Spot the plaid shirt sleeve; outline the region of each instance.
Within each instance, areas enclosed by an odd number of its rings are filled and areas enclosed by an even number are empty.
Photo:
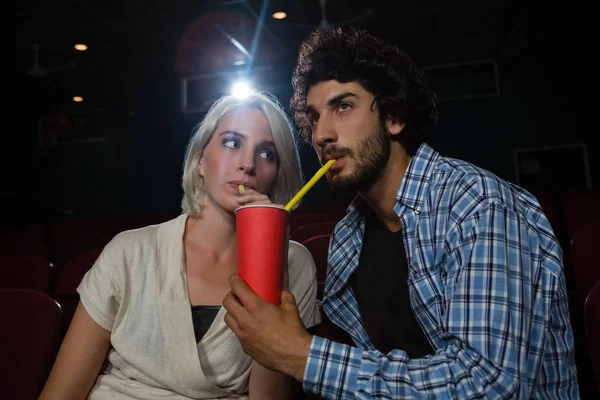
[[[554,308],[564,306],[565,291],[562,279],[560,253],[540,252],[539,238],[520,214],[494,202],[482,205],[465,220],[456,226],[454,235],[457,239],[441,266],[447,273],[439,321],[443,326],[443,336],[435,354],[421,359],[409,359],[403,350],[394,350],[387,354],[372,350],[364,350],[314,336],[304,374],[304,390],[328,399],[378,398],[395,399],[405,398],[418,399],[449,398],[470,399],[531,398],[531,386],[525,382],[534,379],[527,371],[539,371],[548,382],[555,382],[558,374],[565,385],[545,389],[543,394],[553,398],[578,398],[575,372],[559,361],[572,356],[569,346],[572,339],[568,329],[554,329],[551,340],[545,340],[549,325],[564,326],[568,324]],[[545,357],[557,360],[555,371],[540,367]]]

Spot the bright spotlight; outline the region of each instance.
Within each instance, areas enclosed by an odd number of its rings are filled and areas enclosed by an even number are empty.
[[[252,90],[252,89],[249,83],[245,81],[238,81],[233,84],[231,91],[231,95],[238,98],[243,99],[247,97],[251,94]]]

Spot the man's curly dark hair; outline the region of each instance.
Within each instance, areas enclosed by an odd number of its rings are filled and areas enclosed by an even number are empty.
[[[311,130],[305,116],[308,90],[317,83],[330,80],[336,80],[343,83],[357,82],[373,95],[382,122],[391,117],[394,121],[405,122],[406,126],[398,139],[409,155],[413,155],[421,144],[426,141],[437,123],[438,114],[435,95],[424,74],[407,55],[394,46],[364,31],[352,28],[346,31],[339,28],[334,30],[313,32],[301,45],[297,63],[292,76],[292,83],[294,91],[290,104],[294,120],[303,138],[310,143]]]

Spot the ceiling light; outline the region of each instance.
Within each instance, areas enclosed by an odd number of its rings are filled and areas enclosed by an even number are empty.
[[[79,96],[75,96],[71,99],[75,102],[83,102],[83,97]]]
[[[74,45],[74,48],[79,51],[86,51],[88,48],[88,46],[84,44],[80,43]]]
[[[278,19],[281,20],[286,18],[287,16],[287,14],[283,11],[278,11],[274,13],[273,12],[272,16],[274,19]]]
[[[252,92],[252,88],[250,84],[248,82],[244,81],[239,81],[237,82],[236,82],[232,85],[231,94],[233,96],[240,99],[243,99],[249,96]]]

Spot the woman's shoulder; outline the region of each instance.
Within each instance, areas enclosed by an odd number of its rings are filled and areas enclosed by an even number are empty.
[[[316,305],[316,301],[318,288],[317,275],[317,271],[313,257],[310,251],[303,245],[295,241],[290,240],[288,250],[289,290],[293,293],[302,319],[307,328],[316,325],[321,322],[320,313]]]
[[[121,254],[138,253],[145,248],[156,248],[158,244],[159,236],[166,230],[174,229],[178,224],[185,223],[181,221],[186,215],[181,215],[170,220],[160,223],[123,231],[114,236],[104,249],[104,253],[111,254]]]
[[[307,261],[314,262],[312,255],[306,247],[300,243],[296,241],[290,240],[288,250],[288,261],[291,262],[292,260],[297,261]]]
[[[316,274],[316,269],[314,259],[310,251],[305,246],[298,242],[290,240],[288,250],[288,268],[291,280],[297,279],[302,276],[307,277],[310,281]]]

